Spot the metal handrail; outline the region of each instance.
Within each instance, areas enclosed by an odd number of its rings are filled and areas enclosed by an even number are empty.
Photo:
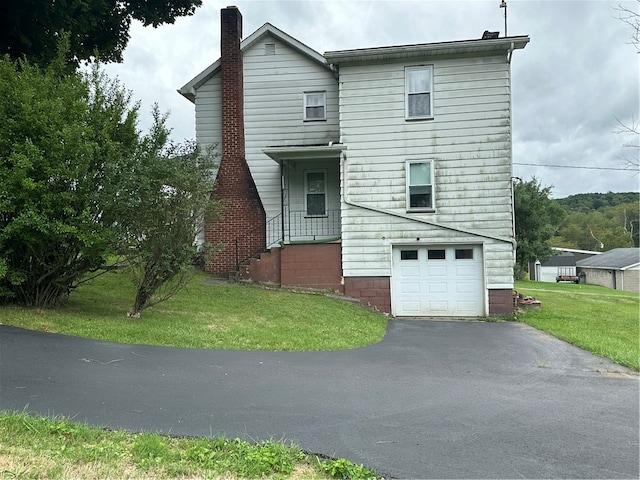
[[[296,211],[286,210],[284,216],[279,214],[267,220],[265,225],[266,239],[264,248],[267,249],[287,239],[288,241],[303,240],[315,241],[337,237],[341,236],[341,210],[326,210],[323,215],[308,215],[306,211]],[[238,271],[241,264],[254,257],[257,252],[245,253],[240,252],[240,241],[252,235],[263,226],[259,225],[242,235],[235,238],[236,271]]]

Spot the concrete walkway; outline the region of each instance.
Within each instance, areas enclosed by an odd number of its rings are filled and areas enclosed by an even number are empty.
[[[356,350],[318,353],[196,350],[117,344],[0,326],[0,409],[70,416],[94,425],[196,436],[223,435],[257,440],[284,439],[297,443],[305,451],[347,458],[395,478],[639,478],[639,377],[620,366],[587,353],[520,323],[444,322],[390,320],[386,337],[378,344]]]

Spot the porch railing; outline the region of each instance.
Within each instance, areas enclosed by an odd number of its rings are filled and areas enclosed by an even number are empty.
[[[282,241],[314,241],[341,237],[341,219],[340,210],[327,210],[325,215],[311,216],[307,215],[305,211],[287,211],[283,214],[279,214],[266,221],[266,243],[265,248],[270,248]],[[239,266],[254,256],[257,252],[250,252],[243,248],[246,238],[254,234],[259,227],[248,232],[244,236],[236,237],[235,248],[236,270],[238,270]]]
[[[341,234],[341,219],[340,210],[326,210],[325,215],[311,216],[304,211],[289,211],[285,212],[285,226],[288,241],[303,240],[319,240],[334,237],[339,237]],[[288,230],[286,227],[288,222]]]

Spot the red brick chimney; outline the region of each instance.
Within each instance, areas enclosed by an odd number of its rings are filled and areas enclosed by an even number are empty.
[[[235,270],[237,261],[242,261],[262,251],[266,245],[266,221],[264,209],[245,157],[243,73],[243,64],[240,43],[242,35],[242,16],[237,7],[231,6],[221,10],[221,84],[222,106],[222,153],[217,176],[217,181],[213,196],[221,205],[218,217],[205,224],[205,241],[210,243],[217,252],[207,264],[206,270],[219,275],[226,275]]]

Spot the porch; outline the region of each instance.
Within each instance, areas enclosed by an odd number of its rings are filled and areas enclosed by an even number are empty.
[[[262,151],[279,164],[281,181],[280,211],[267,220],[265,227],[265,252],[257,256],[241,251],[242,241],[237,244],[237,266],[239,279],[274,283],[289,286],[296,286],[343,291],[342,278],[341,249],[340,173],[339,160],[343,145],[326,145],[287,147],[270,147]]]

